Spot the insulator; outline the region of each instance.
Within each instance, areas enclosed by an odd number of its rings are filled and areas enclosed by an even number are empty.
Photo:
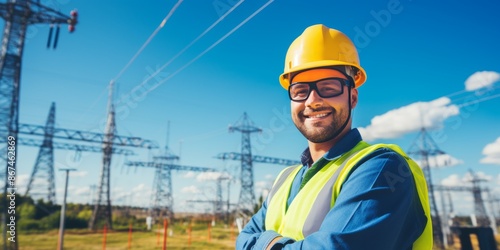
[[[60,26],[58,25],[56,29],[55,37],[53,47],[53,49],[56,49],[58,41],[59,34],[60,30]]]
[[[49,30],[49,34],[47,44],[47,48],[50,48],[50,45],[52,37],[53,29],[53,25],[51,25]]]
[[[78,148],[75,152],[75,154],[73,158],[74,163],[75,162],[79,162],[81,159],[81,150],[79,149]]]

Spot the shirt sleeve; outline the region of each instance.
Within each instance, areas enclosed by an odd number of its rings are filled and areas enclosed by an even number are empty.
[[[421,206],[410,169],[402,156],[389,149],[380,149],[371,154],[364,162],[360,162],[343,185],[334,207],[328,213],[318,231],[310,235],[303,240],[295,242],[288,241],[271,249],[346,249],[357,250],[371,249],[375,250],[404,249],[411,249],[413,242],[420,236],[427,222]]]

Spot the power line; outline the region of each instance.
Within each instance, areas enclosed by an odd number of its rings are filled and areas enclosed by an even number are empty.
[[[148,89],[146,93],[148,93],[155,89],[160,85],[167,81],[174,76],[183,70],[197,60],[216,46],[237,30],[243,25],[264,9],[275,0],[270,0],[267,2],[257,10],[244,20],[237,25],[237,26],[227,33],[222,37],[205,50],[186,64],[170,75],[166,78],[160,81],[149,89]]]
[[[145,48],[157,34],[164,26],[166,23],[176,10],[183,1],[184,0],[178,0],[178,1],[172,8],[159,25],[153,32],[145,42],[136,53],[122,69],[110,82],[108,86],[117,81],[121,76],[130,66],[142,52]],[[93,108],[106,92],[107,88],[105,88],[100,94],[98,98],[92,103],[87,111],[82,114],[84,114],[88,113],[88,111],[93,109]]]
[[[228,15],[241,4],[244,0],[241,0],[237,3],[223,15],[218,19],[204,31],[197,37],[186,46],[179,52],[171,58],[168,62],[163,65],[158,69],[142,82],[138,85],[138,88],[142,86],[158,74],[159,74],[161,70],[162,70],[169,65],[177,58],[181,55],[195,43],[205,35],[212,29]]]
[[[168,20],[173,14],[179,6],[183,1],[184,0],[178,0],[178,1],[173,7],[157,28],[155,30],[141,47],[125,66],[112,81],[115,82],[127,69],[151,41],[156,35],[164,26]]]
[[[461,108],[469,106],[475,104],[486,101],[500,97],[500,94],[497,94],[495,95],[482,98],[472,101],[458,105],[457,104],[458,108]]]

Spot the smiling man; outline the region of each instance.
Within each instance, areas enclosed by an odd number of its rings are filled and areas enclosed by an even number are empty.
[[[252,218],[239,235],[236,244],[236,249],[379,249],[383,250],[398,249],[432,249],[432,227],[426,182],[421,169],[398,146],[390,144],[369,144],[363,141],[358,130],[352,127],[352,111],[358,103],[358,89],[366,80],[366,73],[360,65],[356,48],[350,39],[340,31],[321,25],[313,25],[305,30],[290,46],[286,55],[284,72],[280,77],[280,83],[288,92],[291,103],[291,114],[293,122],[309,143],[301,157],[302,165],[285,168],[279,175],[262,207]]]

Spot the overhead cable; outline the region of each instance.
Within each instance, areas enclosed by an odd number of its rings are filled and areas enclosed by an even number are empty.
[[[205,50],[186,64],[173,73],[171,74],[166,78],[160,81],[147,90],[146,93],[148,93],[155,89],[162,84],[167,81],[174,76],[190,65],[194,62],[212,49],[241,27],[243,25],[264,9],[275,0],[270,0],[267,2],[261,7],[244,20],[218,40]]]
[[[228,15],[241,4],[245,0],[241,0],[238,2],[230,9],[223,15],[218,19],[204,31],[197,37],[186,46],[179,52],[175,55],[167,62],[159,68],[142,82],[137,87],[141,87],[158,74],[173,61],[181,55],[195,43],[205,35]]]

